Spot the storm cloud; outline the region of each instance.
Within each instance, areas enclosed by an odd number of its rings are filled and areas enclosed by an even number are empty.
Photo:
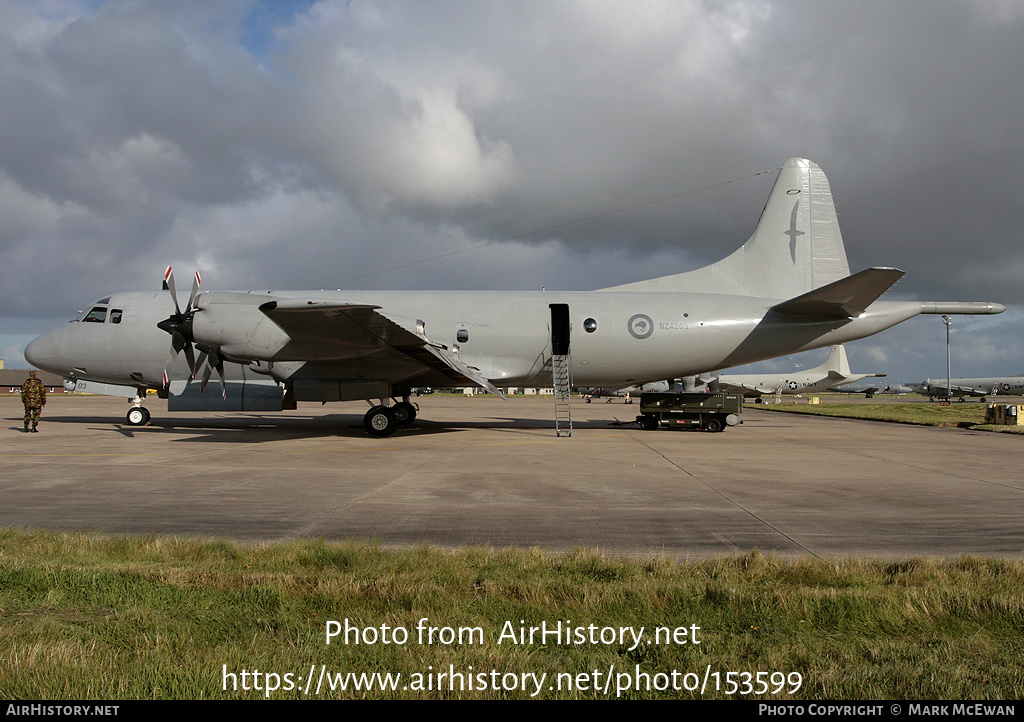
[[[1000,301],[1011,308],[999,318],[955,318],[955,376],[1024,372],[1024,247],[1021,243],[1024,92],[1015,72],[1024,65],[1024,6],[1014,0],[867,2],[654,1],[432,2],[281,2],[0,1],[0,343],[13,367],[26,341],[111,291],[156,288],[168,263],[184,277],[195,267],[209,288],[595,288],[681,271],[723,258],[750,235],[781,162],[794,155],[813,159],[829,174],[852,269],[893,265],[908,271],[889,298]],[[945,373],[942,321],[926,316],[848,347],[854,371],[889,373],[895,381]]]

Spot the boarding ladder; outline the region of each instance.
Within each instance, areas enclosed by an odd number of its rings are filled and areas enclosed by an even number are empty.
[[[571,392],[571,385],[570,358],[569,354],[556,354],[551,357],[555,403],[556,437],[571,436],[572,432],[572,424],[570,400]]]

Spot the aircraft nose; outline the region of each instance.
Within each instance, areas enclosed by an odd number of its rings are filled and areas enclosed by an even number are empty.
[[[28,344],[24,353],[26,360],[33,366],[56,373],[63,373],[64,369],[60,367],[61,358],[60,347],[60,331],[50,331],[35,339]]]

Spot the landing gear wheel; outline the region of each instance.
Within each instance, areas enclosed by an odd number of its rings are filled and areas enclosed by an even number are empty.
[[[416,407],[411,403],[403,401],[396,404],[391,408],[396,420],[397,424],[401,426],[406,426],[410,425],[415,421],[417,413]]]
[[[364,418],[364,427],[367,433],[371,436],[379,438],[387,437],[393,434],[397,428],[398,424],[395,414],[390,407],[380,406],[375,406],[368,411]]]
[[[150,419],[150,412],[145,407],[134,407],[127,412],[126,416],[127,424],[134,426],[141,426],[147,424]]]
[[[723,422],[717,417],[713,417],[708,420],[705,425],[705,429],[710,432],[720,432],[723,430],[724,426]]]

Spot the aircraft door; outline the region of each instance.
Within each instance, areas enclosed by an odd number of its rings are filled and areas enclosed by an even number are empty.
[[[568,304],[549,304],[551,312],[551,346],[553,355],[566,355],[569,353],[570,341],[570,331],[571,325]]]

